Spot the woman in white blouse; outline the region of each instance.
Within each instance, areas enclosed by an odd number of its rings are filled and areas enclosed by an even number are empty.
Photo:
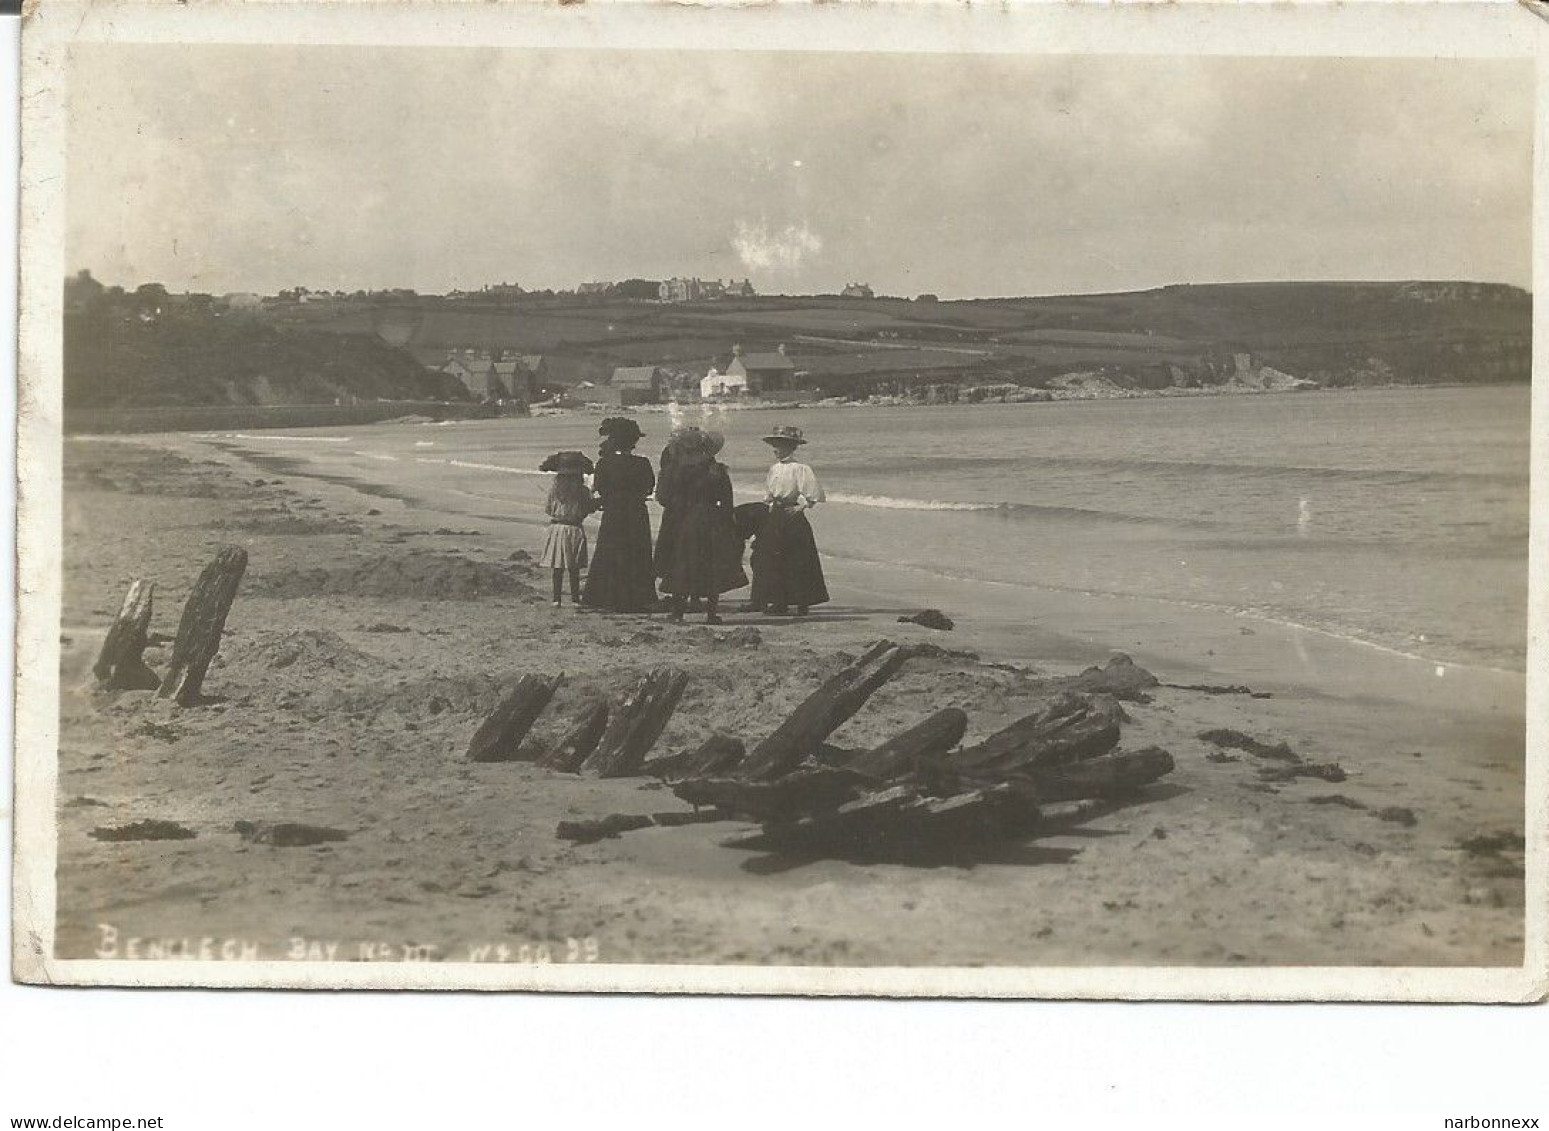
[[[756,538],[750,563],[753,571],[752,602],[755,608],[776,615],[787,615],[793,607],[798,615],[806,615],[810,607],[827,602],[829,598],[812,530],[804,512],[824,501],[826,496],[811,467],[793,458],[798,448],[806,443],[800,428],[782,425],[763,438],[774,450],[776,459],[767,476],[766,493],[769,514]]]

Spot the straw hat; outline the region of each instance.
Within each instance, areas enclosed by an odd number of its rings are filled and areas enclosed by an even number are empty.
[[[540,471],[562,474],[591,474],[594,469],[593,461],[581,451],[568,450],[555,453],[545,459],[539,466]]]
[[[798,446],[803,445],[807,442],[804,438],[800,427],[788,425],[776,426],[768,435],[762,437],[764,442],[772,444],[788,443]]]

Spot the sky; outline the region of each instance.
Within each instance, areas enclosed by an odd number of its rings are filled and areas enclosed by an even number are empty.
[[[859,280],[886,294],[976,297],[1122,291],[1182,282],[1318,279],[1449,279],[1530,284],[1533,74],[1523,61],[941,55],[186,45],[77,45],[70,57],[68,263],[106,282],[214,292],[408,287],[430,294],[509,280],[533,290],[636,277],[750,278],[760,293],[827,293]]]

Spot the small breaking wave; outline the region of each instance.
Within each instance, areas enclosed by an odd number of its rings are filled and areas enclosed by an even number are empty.
[[[828,496],[829,502],[882,509],[928,511],[1009,511],[1019,504],[1003,503],[980,503],[908,498],[864,494],[834,493]]]
[[[353,438],[346,436],[296,436],[276,434],[253,435],[239,432],[205,432],[192,434],[195,438],[206,439],[234,439],[252,442],[275,441],[322,443],[342,443],[353,442]]]
[[[875,509],[932,512],[952,512],[990,514],[1011,519],[1020,518],[1039,518],[1086,522],[1132,525],[1165,525],[1170,527],[1207,528],[1217,525],[1200,520],[1165,519],[1122,512],[1077,507],[1001,501],[997,502],[971,502],[836,492],[828,495],[828,502]]]

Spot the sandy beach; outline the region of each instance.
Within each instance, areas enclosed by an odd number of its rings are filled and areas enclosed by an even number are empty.
[[[288,444],[281,466],[249,445],[182,436],[66,441],[57,933],[59,957],[152,955],[210,939],[281,958],[301,939],[340,960],[408,946],[446,962],[544,957],[610,962],[895,965],[1519,965],[1522,954],[1523,735],[1522,675],[1424,661],[1303,629],[1051,591],[1029,619],[1008,622],[985,587],[965,593],[918,569],[831,563],[832,603],[800,623],[738,614],[720,628],[550,608],[530,520],[469,519],[368,477],[309,462],[316,444]],[[472,732],[521,674],[568,674],[533,738],[552,739],[587,693],[619,694],[648,669],[668,662],[690,673],[690,688],[657,749],[681,750],[716,729],[756,740],[832,672],[879,638],[938,645],[947,653],[917,657],[834,737],[843,746],[869,746],[945,705],[967,711],[970,742],[1023,715],[1045,681],[1126,652],[1168,684],[1247,685],[1264,697],[1159,687],[1147,703],[1128,703],[1123,745],[1170,750],[1177,769],[1133,803],[1081,826],[929,867],[789,859],[721,845],[752,826],[718,823],[647,829],[580,846],[555,837],[558,821],[689,809],[656,781],[584,779],[520,763],[472,764],[464,757]],[[102,692],[89,669],[128,582],[142,576],[158,583],[152,631],[170,638],[192,581],[220,545],[243,546],[251,560],[205,689],[214,702],[182,710],[148,692]],[[1228,727],[1344,769],[1346,781],[1267,779],[1267,762],[1198,737]],[[307,848],[244,841],[237,821],[324,825],[347,836]],[[140,820],[177,821],[192,839],[112,844],[90,833]],[[950,634],[896,621],[926,606],[944,609],[958,624]]]

